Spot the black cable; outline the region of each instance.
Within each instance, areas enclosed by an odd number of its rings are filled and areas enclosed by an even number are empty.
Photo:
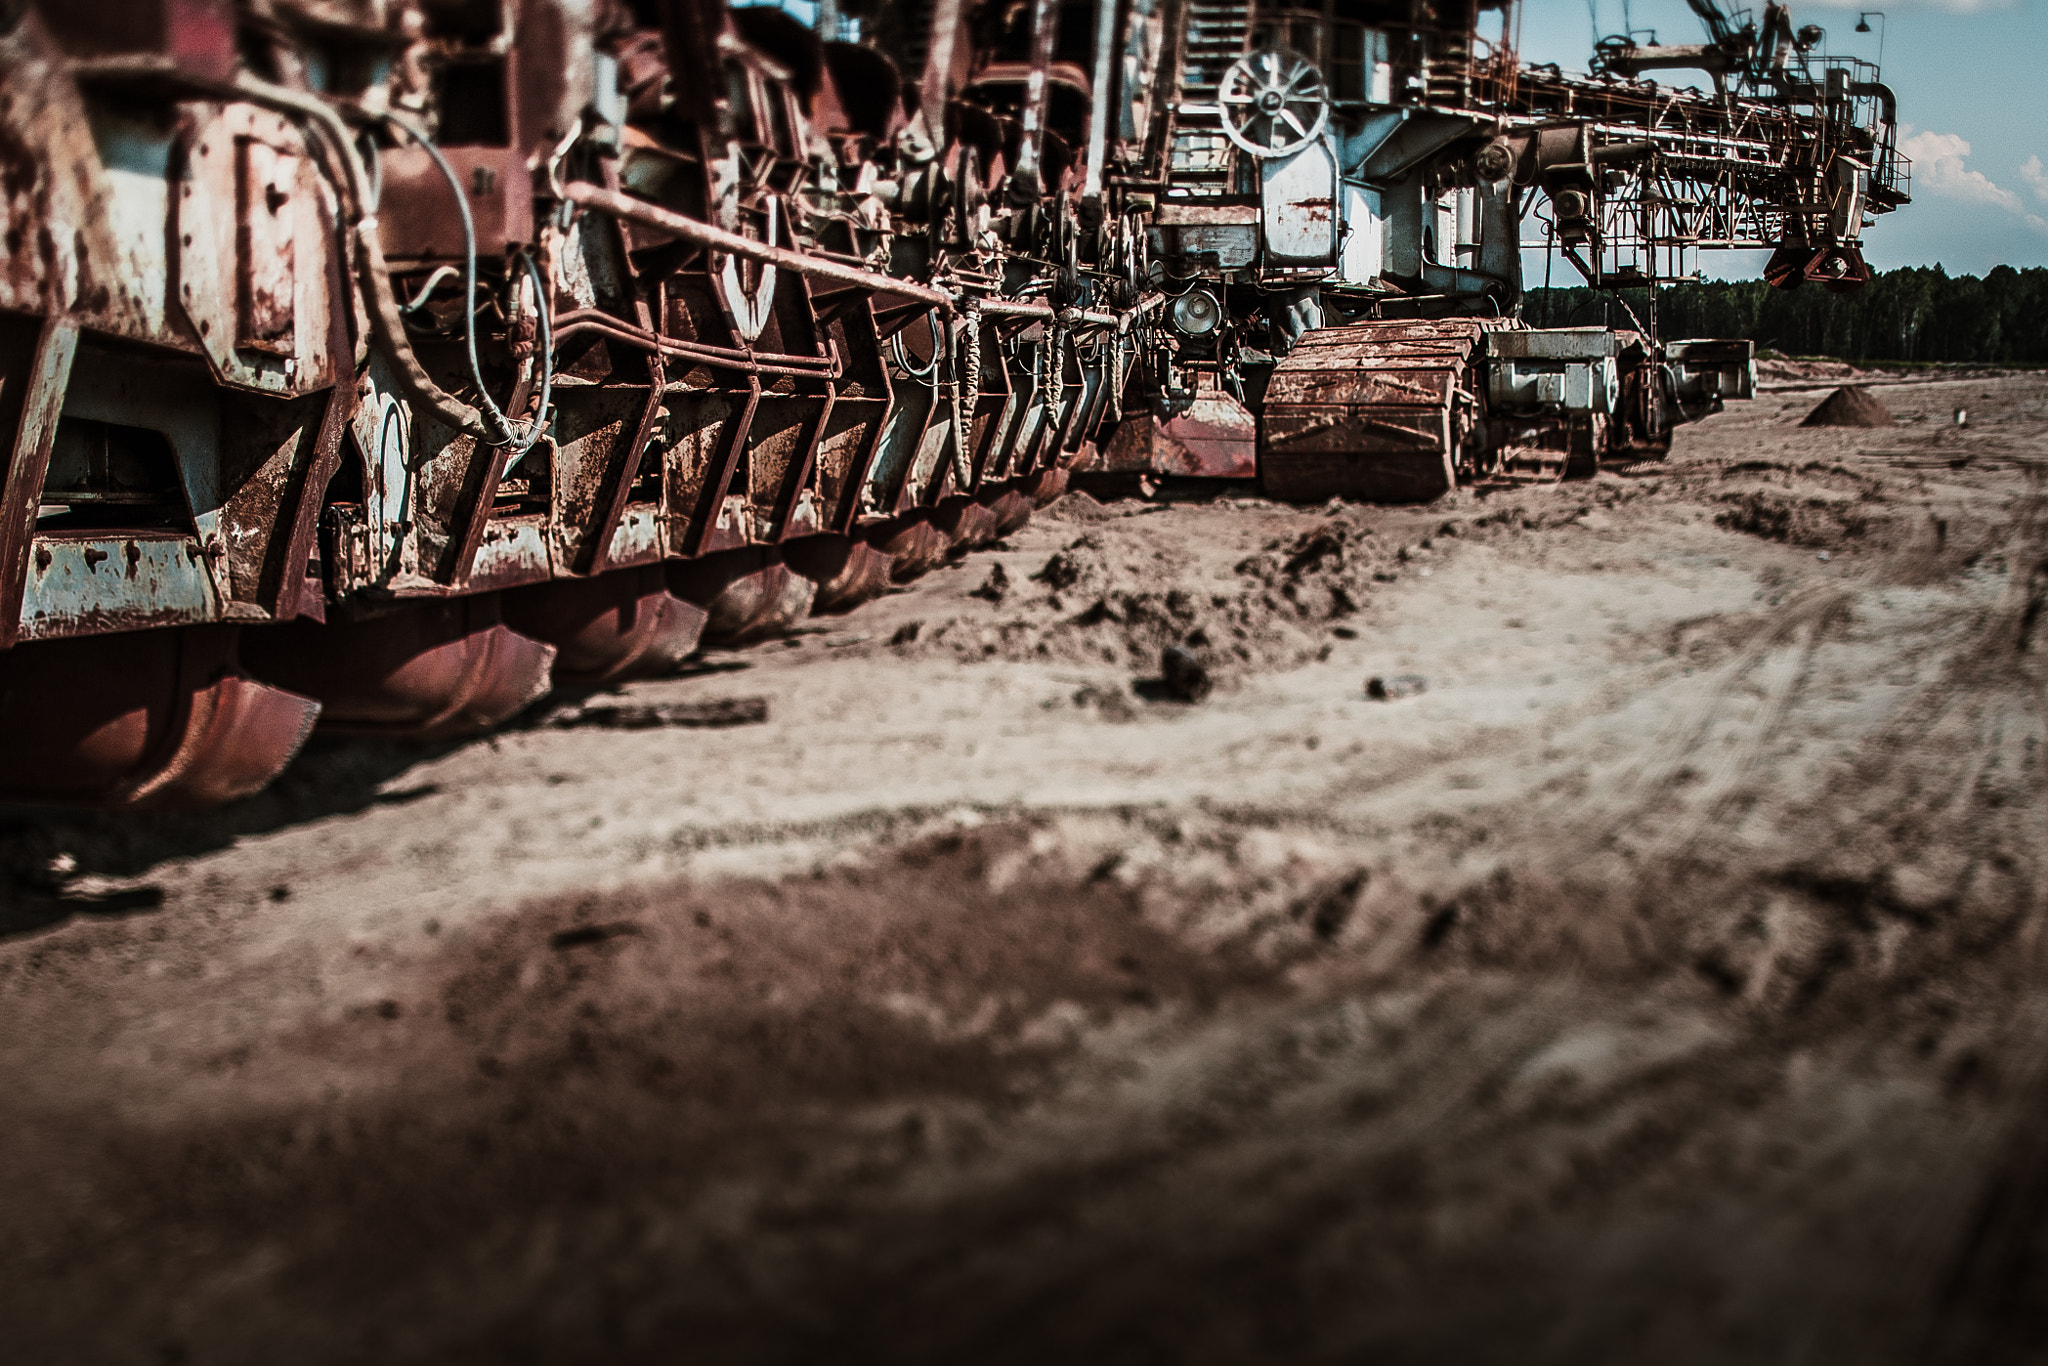
[[[451,187],[456,204],[464,241],[464,337],[469,368],[488,424],[496,430],[489,444],[507,447],[519,455],[535,445],[545,428],[545,400],[551,365],[544,372],[542,413],[522,438],[488,391],[481,370],[476,344],[475,303],[478,275],[475,229],[464,186],[455,171],[424,131],[388,110],[376,117],[404,133],[423,149]],[[536,301],[544,344],[550,338],[547,289],[537,265],[528,256],[527,263],[540,289]]]

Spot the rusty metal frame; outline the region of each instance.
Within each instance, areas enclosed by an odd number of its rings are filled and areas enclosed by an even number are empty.
[[[746,402],[736,417],[728,420],[724,434],[725,446],[718,458],[718,466],[711,478],[707,479],[699,496],[699,506],[686,535],[685,556],[693,556],[705,553],[710,536],[716,525],[718,510],[727,494],[749,437],[762,394],[758,376],[749,375]]]
[[[588,575],[604,574],[610,567],[611,540],[625,515],[647,446],[660,426],[667,380],[665,366],[659,353],[647,357],[650,384],[647,400],[623,451],[615,451],[598,499],[598,513],[587,529],[577,557],[576,572]]]
[[[53,316],[42,321],[17,401],[8,404],[0,394],[0,421],[11,415],[11,439],[4,488],[0,488],[0,647],[12,647],[19,639],[29,560],[46,476],[80,333],[77,322],[67,317]]]
[[[458,510],[457,534],[451,537],[452,551],[442,573],[434,576],[447,585],[460,586],[469,579],[490,520],[490,513],[512,453],[508,446],[477,444],[489,453],[483,460],[478,486]]]
[[[277,588],[269,608],[275,620],[283,621],[305,616],[325,620],[324,586],[304,573],[318,542],[325,490],[341,466],[347,434],[355,418],[359,394],[355,383],[335,385],[325,406],[315,440],[313,458],[296,492]]]
[[[564,195],[570,202],[661,231],[727,254],[786,269],[811,278],[828,280],[868,291],[919,300],[929,307],[951,312],[955,306],[953,296],[930,286],[846,265],[819,256],[757,241],[584,181],[576,181],[565,187]]]
[[[809,427],[801,457],[794,463],[787,477],[776,507],[769,540],[776,542],[787,540],[790,534],[790,525],[803,491],[808,485],[815,469],[817,457],[838,396],[836,385],[827,383],[821,408]]]

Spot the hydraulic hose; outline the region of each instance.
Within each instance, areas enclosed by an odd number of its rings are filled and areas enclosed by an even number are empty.
[[[439,387],[420,364],[410,344],[396,298],[389,287],[390,272],[383,255],[373,208],[378,198],[348,128],[334,108],[322,100],[269,82],[243,71],[236,76],[235,93],[255,104],[303,120],[318,134],[342,169],[341,191],[354,242],[358,283],[369,319],[373,342],[390,366],[398,388],[415,408],[430,412],[443,424],[487,443],[495,439],[480,411]]]

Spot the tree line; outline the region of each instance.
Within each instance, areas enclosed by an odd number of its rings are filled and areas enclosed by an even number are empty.
[[[1760,280],[1703,282],[1660,288],[1656,293],[1657,331],[1667,340],[1696,337],[1750,338],[1761,348],[1794,355],[1839,357],[1843,360],[2018,365],[2048,364],[2048,268],[1996,267],[1983,277],[1949,276],[1939,265],[1884,271],[1855,293],[1837,294],[1811,283],[1790,291],[1775,290]],[[1602,324],[1631,327],[1630,314],[1647,324],[1651,305],[1647,290],[1603,291],[1579,287],[1529,290],[1522,315],[1534,328]]]

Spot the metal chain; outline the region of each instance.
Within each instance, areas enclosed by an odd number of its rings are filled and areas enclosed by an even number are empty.
[[[1042,401],[1046,414],[1045,420],[1048,427],[1056,428],[1058,419],[1058,409],[1063,380],[1066,338],[1065,330],[1057,320],[1052,323],[1049,349],[1049,364],[1042,396]]]
[[[963,494],[971,491],[974,475],[971,456],[973,412],[978,403],[981,376],[980,331],[981,312],[979,300],[970,297],[965,303],[962,318],[956,326],[957,363],[953,368],[952,392],[954,419],[954,472],[956,489]]]

